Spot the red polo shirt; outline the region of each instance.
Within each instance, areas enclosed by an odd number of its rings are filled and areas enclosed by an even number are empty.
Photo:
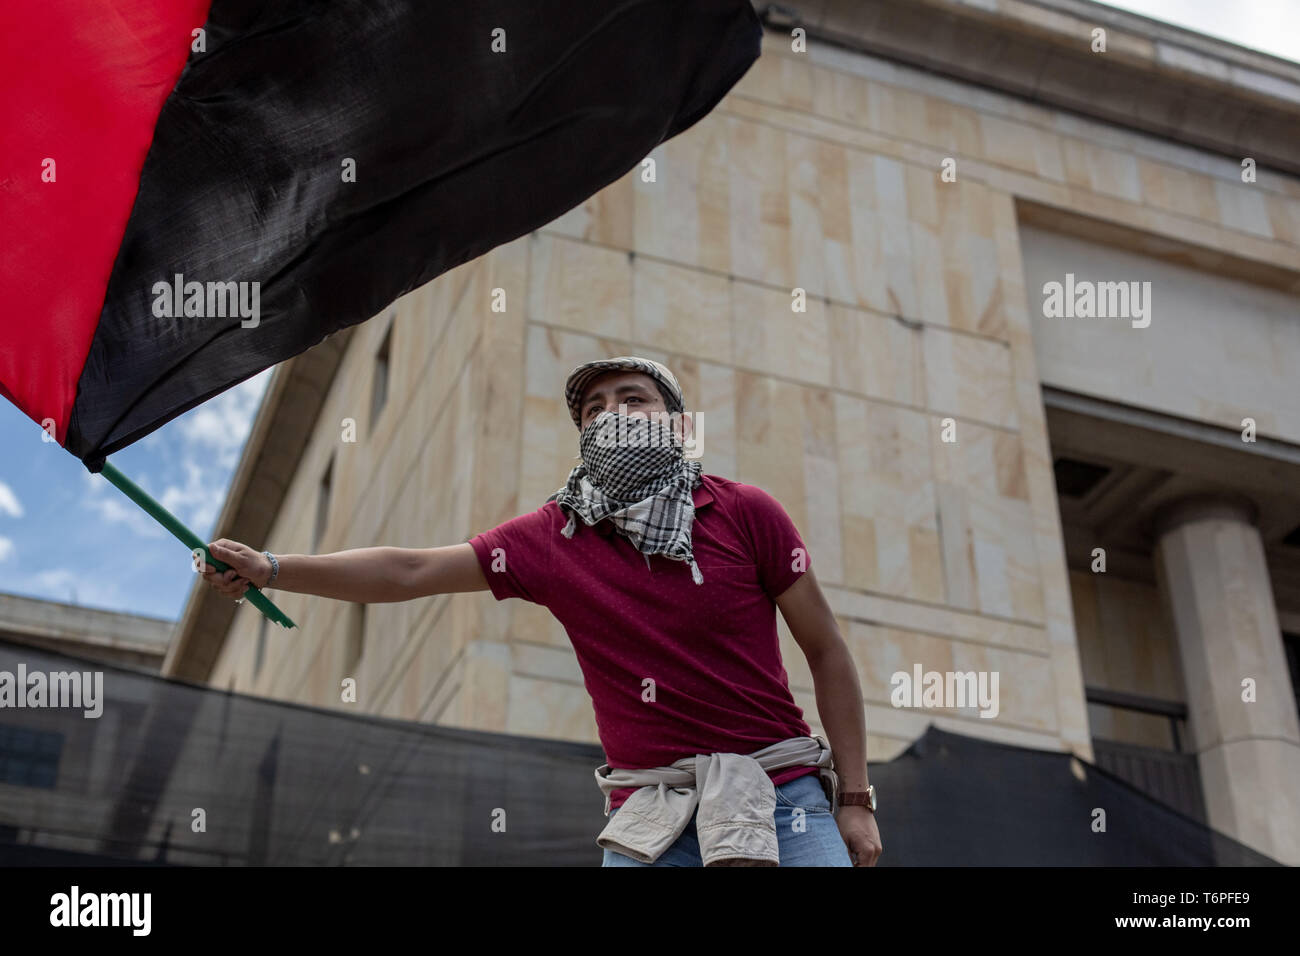
[[[573,646],[593,705],[600,740],[611,768],[661,767],[688,756],[718,752],[747,754],[780,740],[812,733],[791,694],[780,654],[774,599],[791,586],[810,563],[796,527],[778,501],[760,488],[705,473],[693,494],[695,511],[691,546],[704,583],[695,585],[687,563],[655,555],[648,560],[606,520],[589,527],[578,518],[572,539],[561,536],[568,518],[553,501],[470,539],[495,599],[519,598],[547,607],[564,627]],[[818,769],[798,766],[769,774],[776,786]],[[634,789],[625,787],[611,794],[611,809],[618,807]]]

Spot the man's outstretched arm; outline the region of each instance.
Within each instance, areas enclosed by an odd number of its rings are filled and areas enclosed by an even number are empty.
[[[487,590],[488,584],[471,545],[467,543],[427,549],[380,547],[356,549],[320,555],[275,554],[280,567],[274,583],[274,589],[364,604],[398,602],[435,594]],[[244,544],[222,538],[207,545],[213,557],[231,566],[229,571],[218,573],[212,565],[204,564],[203,577],[217,592],[237,598],[251,585],[266,587],[272,572],[271,562],[260,552]]]

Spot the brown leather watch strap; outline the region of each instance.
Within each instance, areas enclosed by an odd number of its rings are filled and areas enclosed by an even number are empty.
[[[875,811],[874,802],[874,787],[869,791],[841,792],[838,797],[838,801],[841,806],[862,806],[873,812]]]

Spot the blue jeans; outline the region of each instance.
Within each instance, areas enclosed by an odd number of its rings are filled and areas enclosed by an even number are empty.
[[[851,867],[852,863],[817,774],[808,774],[776,787],[776,803],[774,817],[781,866],[830,866]],[[693,816],[683,833],[653,864],[642,863],[616,851],[604,849],[603,866],[703,866]],[[616,808],[610,816],[619,812]]]

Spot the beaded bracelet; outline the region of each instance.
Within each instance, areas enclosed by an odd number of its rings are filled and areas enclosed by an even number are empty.
[[[279,569],[278,561],[274,555],[268,551],[264,551],[263,554],[270,560],[272,567],[272,573],[265,587],[270,587],[273,583],[278,575]]]

